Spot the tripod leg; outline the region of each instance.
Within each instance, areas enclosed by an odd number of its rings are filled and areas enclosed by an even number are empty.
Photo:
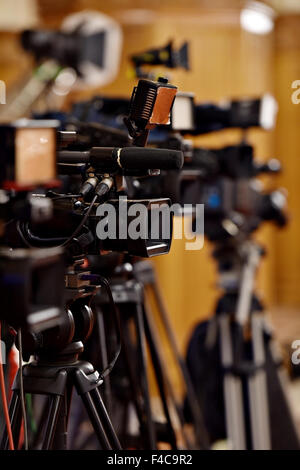
[[[130,402],[126,402],[123,407],[123,413],[121,421],[120,431],[120,435],[122,436],[126,436],[127,426],[127,424],[129,420],[129,412]]]
[[[91,396],[90,392],[87,392],[80,395],[89,417],[102,449],[103,450],[113,450],[108,438],[105,432],[97,411],[96,407]]]
[[[226,420],[227,436],[231,444],[232,450],[246,450],[246,438],[244,426],[243,398],[243,394],[241,380],[230,373],[226,373],[224,379],[224,396]]]
[[[271,444],[269,410],[266,373],[264,369],[258,369],[254,375],[249,377],[248,383],[250,402],[250,413],[251,425],[252,445],[254,450],[271,450]],[[257,314],[253,314],[252,319],[252,330],[253,356],[254,362],[257,367],[264,366],[265,358],[263,332],[263,319],[261,315]]]
[[[57,425],[60,411],[62,406],[64,397],[59,395],[55,395],[54,397],[50,397],[50,402],[48,410],[48,418],[46,427],[45,431],[45,435],[42,446],[42,450],[50,450],[52,446],[53,441]]]
[[[193,445],[184,427],[186,421],[184,415],[182,408],[178,403],[172,387],[168,372],[163,355],[160,350],[152,316],[148,311],[147,305],[145,305],[145,317],[146,331],[148,331],[148,337],[147,337],[149,344],[155,372],[156,374],[156,380],[161,374],[161,385],[158,385],[160,389],[161,397],[166,396],[166,389],[169,396],[169,398],[173,406],[173,409],[176,413],[176,417],[181,426],[181,434],[185,441],[187,447],[192,449]],[[197,412],[194,416],[194,423],[196,430],[197,443],[203,448],[205,440],[206,432],[204,428],[204,435],[200,434],[200,438],[198,435],[201,423],[201,419],[197,420]],[[174,436],[176,443],[176,438],[169,413],[169,405],[165,397],[165,404],[163,404],[168,425],[172,427]],[[167,418],[168,414],[170,418]]]
[[[108,364],[108,357],[106,341],[106,330],[105,325],[104,314],[102,310],[98,306],[96,310],[97,318],[97,327],[100,347],[101,365],[102,371],[106,368]],[[112,411],[112,406],[111,399],[112,395],[110,379],[109,373],[105,379],[103,384],[104,394],[104,399],[106,407],[109,413]]]
[[[152,450],[156,450],[156,441],[155,430],[152,415],[150,396],[149,386],[147,372],[147,357],[146,352],[145,331],[143,317],[143,313],[141,304],[137,303],[134,317],[137,335],[138,357],[140,361],[141,371],[141,387],[144,400],[146,419],[147,417],[147,431],[150,448]]]
[[[17,391],[13,391],[9,409],[9,413],[14,444],[17,448],[18,445],[20,430],[22,416],[21,418],[21,402],[19,394]],[[9,448],[9,444],[7,430],[5,427],[1,442],[1,450],[6,450]]]
[[[245,422],[243,404],[243,397],[242,384],[239,377],[234,376],[232,372],[226,370],[228,368],[232,367],[233,363],[233,359],[232,340],[230,328],[230,317],[226,314],[221,314],[219,322],[220,328],[221,350],[221,362],[225,370],[224,381],[224,393],[225,413],[227,433],[227,437],[231,442],[232,448],[235,450],[246,450],[246,432],[244,424]]]
[[[170,415],[169,410],[165,388],[165,383],[163,371],[161,362],[157,348],[155,342],[151,328],[149,324],[148,317],[146,309],[145,308],[144,315],[145,331],[147,340],[149,345],[151,357],[155,374],[155,376],[159,390],[162,403],[169,433],[172,449],[177,449],[176,435],[173,427],[172,422]]]
[[[121,450],[121,446],[110,419],[104,404],[98,388],[96,388],[90,392],[91,396],[93,400],[103,426],[103,427],[110,442],[113,450]]]
[[[248,386],[249,386],[250,406],[251,422],[252,440],[253,450],[271,450],[271,443],[269,423],[268,408],[267,385],[265,371],[258,371],[253,377],[249,378]]]
[[[70,424],[68,434],[68,448],[72,450],[77,448],[77,444],[80,434],[81,436],[80,427],[81,423],[85,420],[85,409],[82,405],[81,400],[79,395],[75,394],[75,397],[73,409],[70,415]],[[81,448],[85,450],[85,442],[88,442],[92,436],[89,435],[82,445],[81,442]]]
[[[128,319],[126,310],[122,311],[119,305],[119,309],[121,313],[120,317],[122,330],[122,350],[128,375],[129,382],[132,396],[131,399],[134,405],[138,420],[140,426],[141,436],[147,443],[148,446],[150,446],[147,429],[147,423],[145,418],[143,406],[141,400],[141,392],[140,385],[136,376],[134,369],[132,358],[133,354],[136,356],[135,352],[133,353],[132,349],[132,345],[131,336],[129,330]]]
[[[154,298],[165,332],[168,341],[170,345],[175,362],[180,372],[186,388],[186,397],[193,419],[193,423],[197,440],[199,445],[203,449],[209,449],[209,440],[205,426],[202,412],[198,403],[194,387],[188,370],[185,362],[181,354],[171,325],[169,319],[169,315],[164,302],[159,286],[155,277],[149,287],[153,294]]]
[[[31,444],[31,448],[33,449],[37,449],[42,441],[42,433],[44,425],[44,424],[47,420],[49,408],[49,403],[50,397],[46,397],[48,401],[44,403],[44,405],[42,409],[41,415],[38,421],[37,428],[33,439]],[[33,400],[35,399],[35,398],[32,394]]]

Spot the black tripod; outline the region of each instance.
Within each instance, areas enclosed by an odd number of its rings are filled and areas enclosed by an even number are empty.
[[[71,304],[66,310],[64,318],[58,330],[44,332],[42,340],[44,345],[38,349],[35,360],[24,366],[22,371],[19,370],[13,385],[13,392],[10,407],[10,417],[14,442],[18,444],[22,420],[20,374],[22,373],[24,394],[43,395],[48,398],[48,404],[43,410],[35,439],[35,445],[41,440],[41,446],[42,450],[55,449],[67,449],[68,420],[73,389],[75,388],[81,398],[102,449],[108,450],[121,448],[100,394],[99,388],[103,381],[101,377],[89,362],[78,360],[79,355],[84,351],[83,343],[91,332],[93,325],[93,314],[89,305],[96,291],[95,287],[87,285],[71,293],[72,289],[67,290],[72,299]],[[33,337],[29,335],[25,340],[24,349],[31,352]],[[1,449],[8,449],[8,436],[5,430],[1,444]]]
[[[157,328],[154,321],[154,315],[150,308],[150,296],[154,301],[154,305],[158,314],[158,318],[161,323],[167,342],[172,354],[175,364],[180,375],[185,388],[186,400],[192,413],[192,422],[195,434],[195,444],[197,448],[204,449],[208,449],[208,438],[203,419],[202,412],[198,404],[194,388],[187,366],[179,349],[175,335],[169,319],[169,313],[167,310],[152,263],[146,260],[134,262],[133,267],[134,277],[143,285],[144,293],[144,300],[145,308],[148,313],[149,322],[151,322],[153,334],[157,338],[156,343],[159,350],[160,339]],[[181,418],[181,423],[183,426],[186,421],[182,413],[181,405],[176,405]],[[168,386],[173,397],[174,404],[176,399],[172,391],[172,387],[167,375]],[[164,361],[162,351],[159,351],[162,359],[164,370],[167,370],[167,365]]]
[[[179,434],[186,448],[198,447],[202,448],[207,446],[206,435],[202,423],[202,418],[186,366],[181,358],[155,279],[155,275],[151,263],[144,261],[130,262],[118,266],[110,280],[114,301],[119,310],[122,336],[122,349],[123,367],[119,375],[126,375],[130,391],[122,397],[122,401],[127,400],[127,405],[133,402],[139,424],[141,441],[137,443],[129,443],[129,445],[138,445],[144,448],[157,449],[157,443],[162,441],[170,443],[172,449],[177,449]],[[175,359],[176,364],[183,377],[189,401],[194,414],[197,442],[193,444],[185,429],[185,418],[181,407],[174,392],[168,372],[168,367],[160,346],[160,340],[146,296],[146,290],[149,286],[153,288],[161,319]],[[148,378],[148,368],[147,345],[149,351],[149,355],[153,368],[155,381],[158,387],[159,397],[165,421],[165,425],[154,421],[150,397],[150,390]],[[100,329],[103,333],[105,298],[100,291],[96,297],[95,307],[98,311],[98,320],[102,325]],[[124,417],[124,425],[119,435],[126,439],[126,427],[128,420]],[[110,388],[105,395],[108,399],[112,396],[110,383],[106,380],[106,386]],[[103,361],[108,356],[107,352],[102,350]]]

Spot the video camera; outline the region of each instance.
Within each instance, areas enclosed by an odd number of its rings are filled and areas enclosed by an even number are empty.
[[[180,48],[176,50],[173,45],[173,41],[170,41],[163,47],[154,48],[148,49],[143,52],[136,54],[130,55],[130,60],[135,70],[135,75],[139,78],[153,78],[153,74],[144,70],[143,66],[161,66],[172,69],[179,68],[183,68],[186,70],[190,70],[189,62],[188,47],[188,43],[184,42]]]
[[[75,70],[79,77],[81,85],[102,86],[112,80],[116,74],[118,70],[122,41],[122,33],[120,27],[112,18],[98,12],[86,11],[70,15],[65,18],[60,30],[27,30],[22,33],[21,38],[21,42],[24,49],[33,54],[36,60],[39,64],[47,60],[53,60],[61,67],[70,67]]]
[[[52,219],[53,208],[50,199],[44,198],[37,199],[32,196],[34,191],[45,195],[47,190],[58,187],[56,168],[57,121],[42,121],[20,120],[13,123],[0,126],[1,147],[0,152],[1,169],[0,176],[1,197],[0,208],[1,235],[0,262],[0,289],[3,299],[3,309],[0,317],[5,320],[16,329],[22,327],[27,328],[36,333],[59,323],[62,309],[62,300],[65,265],[64,254],[61,248],[39,250],[22,248],[22,242],[17,242],[16,230],[11,230],[21,221],[30,220],[38,225]],[[48,286],[52,282],[51,296]]]
[[[280,227],[286,224],[286,216],[284,212],[286,201],[285,194],[278,190],[267,192],[263,191],[262,186],[256,178],[261,174],[277,174],[281,168],[280,163],[274,159],[259,165],[254,159],[252,146],[243,143],[238,145],[216,150],[194,149],[194,157],[183,172],[181,190],[181,203],[203,203],[205,208],[205,233],[208,238],[213,241],[237,236],[241,233],[248,234],[257,229],[263,221],[272,221]]]
[[[41,110],[41,103],[44,107],[51,103],[57,110],[61,107],[67,94],[74,88],[81,89],[91,86],[103,86],[113,80],[118,72],[122,43],[122,32],[120,26],[111,18],[98,12],[85,11],[67,16],[59,30],[27,30],[20,34],[20,42],[24,50],[33,56],[35,64],[35,69],[24,81],[17,94],[13,93],[9,95],[5,109],[1,109],[0,116],[1,122],[6,122],[32,115],[34,108],[37,104]]]
[[[77,130],[59,132],[58,140],[61,149],[57,153],[57,167],[60,174],[69,177],[66,186],[72,182],[75,193],[61,194],[49,191],[46,195],[52,199],[54,208],[54,220],[39,227],[29,224],[23,225],[22,234],[27,241],[34,246],[51,246],[59,239],[66,248],[86,225],[89,232],[94,232],[96,223],[100,221],[96,214],[98,208],[104,203],[110,203],[118,212],[120,197],[130,196],[131,190],[130,186],[132,177],[140,179],[150,175],[158,175],[161,170],[179,170],[183,163],[183,156],[181,151],[165,149],[145,148],[149,131],[159,124],[167,124],[177,89],[162,79],[157,82],[141,79],[133,92],[128,115],[126,121],[131,136],[126,147],[103,147],[103,134],[107,132],[106,140],[122,142],[125,138],[125,134],[99,125],[82,123],[76,121],[70,126]],[[172,234],[168,234],[168,239],[150,239],[151,225],[151,212],[157,208],[170,207],[170,201],[159,197],[154,200],[142,198],[135,200],[130,197],[128,201],[128,212],[136,204],[140,204],[147,210],[143,212],[144,221],[148,228],[148,232],[140,242],[124,240],[117,236],[114,240],[99,240],[94,237],[88,249],[93,254],[99,254],[102,250],[124,251],[136,256],[152,256],[169,252]],[[171,214],[166,212],[167,224],[172,227]]]
[[[194,95],[190,93],[179,93],[176,97],[171,115],[171,129],[177,131],[188,134],[196,135],[203,134],[229,128],[236,128],[247,129],[251,127],[259,127],[266,130],[272,129],[275,125],[277,110],[278,106],[273,96],[269,94],[265,94],[260,98],[246,99],[227,101],[218,105],[209,103],[205,104],[195,104]]]

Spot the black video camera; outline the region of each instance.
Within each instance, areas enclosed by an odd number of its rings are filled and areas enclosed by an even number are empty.
[[[278,106],[273,96],[267,93],[260,98],[246,99],[227,101],[218,105],[209,103],[205,104],[195,104],[194,95],[190,93],[178,93],[172,109],[171,118],[171,129],[183,133],[195,135],[203,134],[229,128],[236,128],[247,129],[251,127],[259,127],[266,130],[274,128]]]
[[[183,163],[182,151],[144,147],[150,130],[159,124],[168,123],[177,88],[162,80],[155,82],[148,80],[140,80],[133,93],[126,122],[131,136],[126,147],[103,147],[103,134],[109,129],[100,125],[76,123],[73,131],[59,133],[60,150],[57,154],[58,172],[64,177],[68,177],[65,184],[68,194],[48,192],[47,196],[53,199],[55,219],[39,228],[29,224],[23,225],[22,234],[29,243],[35,246],[45,246],[54,245],[59,239],[64,246],[69,245],[85,226],[94,236],[88,250],[94,254],[109,250],[126,252],[138,256],[152,256],[169,252],[172,232],[171,214],[167,210],[170,206],[170,201],[159,197],[154,200],[143,198],[136,200],[131,197],[133,178],[143,180],[146,176],[159,174],[160,170],[179,170]],[[118,212],[119,199],[128,195],[128,212],[136,204],[141,204],[145,210],[142,216],[148,231],[140,241],[129,241],[129,231],[124,242],[118,235],[112,240],[102,240],[95,238],[95,225],[101,221],[95,213],[100,205],[110,203]],[[166,224],[170,226],[167,238],[150,238],[152,224],[151,216],[154,206],[158,206],[161,211],[165,209]],[[124,138],[124,133],[112,130],[107,138],[119,142]],[[129,216],[127,221],[128,227],[131,221]],[[73,195],[70,190],[70,184],[72,184]],[[91,143],[98,145],[90,147]]]
[[[149,78],[153,76],[153,75],[143,69],[143,66],[161,66],[172,69],[179,68],[183,68],[188,71],[190,67],[189,64],[188,43],[184,42],[180,48],[176,50],[173,45],[173,41],[169,41],[165,46],[161,47],[148,49],[140,53],[134,54],[130,57],[131,62],[134,67],[136,76],[139,78]]]
[[[35,333],[59,324],[61,318],[65,265],[64,251],[60,248],[37,250],[28,248],[18,236],[17,229],[20,222],[30,221],[40,225],[52,219],[53,206],[51,200],[45,197],[33,198],[34,191],[44,196],[49,189],[58,186],[56,167],[56,152],[58,123],[54,121],[43,121],[19,120],[14,123],[0,126],[1,147],[0,152],[1,169],[0,176],[0,190],[1,196],[0,207],[1,246],[0,251],[0,290],[3,300],[3,309],[0,317],[5,320],[16,329],[24,327]],[[51,283],[52,289],[48,291]]]

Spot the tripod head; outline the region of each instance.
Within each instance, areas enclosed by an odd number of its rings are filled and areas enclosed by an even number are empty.
[[[242,278],[243,270],[248,261],[250,250],[255,249],[259,257],[259,259],[265,256],[266,252],[264,247],[255,241],[246,237],[243,239],[238,240],[234,239],[225,240],[215,243],[215,247],[213,251],[213,257],[216,262],[218,271],[218,287],[222,288],[227,293],[238,294]]]
[[[39,332],[35,332],[31,330],[25,330],[22,335],[23,355],[27,359],[32,355],[37,356],[40,361],[50,361],[55,358],[74,360],[83,352],[83,343],[87,340],[91,333],[94,325],[94,316],[91,307],[92,300],[100,286],[94,285],[83,276],[87,276],[91,273],[83,268],[84,259],[77,257],[72,265],[67,268],[65,279],[65,283],[66,287],[63,291],[61,298],[64,299],[64,307],[60,316],[60,322],[52,327]]]

